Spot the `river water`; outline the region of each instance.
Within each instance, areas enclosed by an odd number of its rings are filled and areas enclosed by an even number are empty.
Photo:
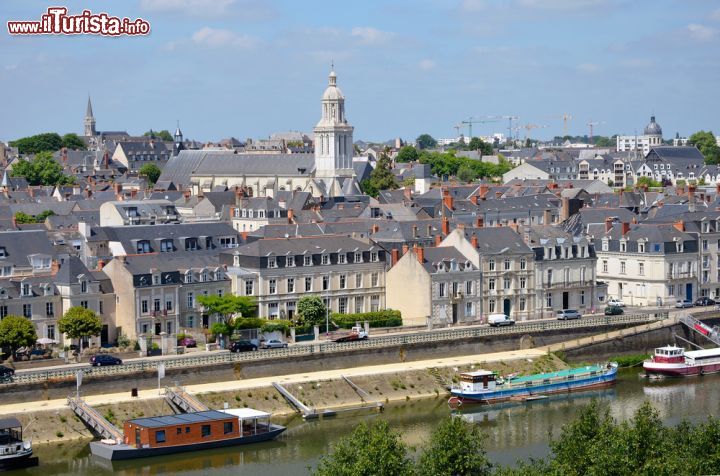
[[[124,462],[111,463],[91,456],[86,442],[37,447],[36,453],[40,458],[40,467],[13,473],[37,475],[158,475],[165,474],[194,475],[262,475],[266,476],[308,474],[308,467],[315,466],[320,456],[328,452],[332,442],[347,434],[361,421],[376,418],[386,418],[392,427],[401,433],[406,444],[417,446],[422,444],[439,421],[450,413],[444,398],[389,404],[383,414],[358,414],[305,423],[299,417],[280,423],[288,425],[288,430],[277,441],[253,445]],[[650,381],[639,378],[637,368],[620,372],[616,387],[606,390],[565,395],[526,404],[506,404],[489,407],[467,405],[461,414],[480,425],[488,436],[486,444],[491,461],[503,464],[511,464],[519,459],[547,455],[550,433],[558,434],[560,428],[594,397],[608,404],[614,417],[621,420],[629,418],[644,400],[648,400],[658,409],[665,423],[674,424],[684,419],[701,422],[707,415],[720,415],[720,375],[664,381]]]

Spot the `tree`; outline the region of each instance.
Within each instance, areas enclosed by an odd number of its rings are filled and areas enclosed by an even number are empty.
[[[33,217],[23,212],[18,212],[14,215],[16,224],[25,224],[44,223],[47,217],[55,215],[55,213],[51,210],[46,210]]]
[[[594,139],[595,145],[598,147],[611,147],[615,145],[615,142],[611,138],[603,136],[595,136]]]
[[[257,307],[255,299],[250,296],[237,296],[230,294],[222,296],[210,295],[204,295],[197,298],[198,303],[205,307],[209,314],[215,314],[222,317],[224,323],[230,326],[234,315],[240,315],[243,317],[249,317],[253,316]]]
[[[398,162],[402,162],[404,163],[409,162],[413,162],[418,160],[419,156],[418,152],[416,148],[408,145],[409,146],[403,146],[399,151],[397,155],[395,160]]]
[[[309,296],[304,296],[299,299],[297,305],[297,312],[305,325],[321,325],[325,324],[327,311],[324,302],[319,296],[313,295],[307,295]]]
[[[457,173],[457,177],[460,181],[467,182],[471,182],[477,179],[477,173],[473,169],[466,165],[459,166]]]
[[[143,165],[139,170],[139,175],[147,177],[147,178],[151,185],[156,183],[161,174],[160,168],[156,165],[152,163],[148,163]]]
[[[16,349],[26,346],[31,346],[35,344],[37,339],[37,335],[34,325],[28,318],[12,315],[8,315],[0,321],[0,347],[6,348],[10,348],[11,355],[14,355]]]
[[[419,460],[418,469],[418,474],[422,476],[449,475],[471,475],[476,476],[489,475],[491,471],[491,465],[486,456],[484,446],[485,436],[478,425],[472,424],[461,418],[451,416],[445,420],[433,431],[430,439]]]
[[[492,145],[485,142],[479,137],[473,137],[470,141],[468,147],[469,150],[479,150],[481,155],[492,155],[494,152]]]
[[[67,334],[72,339],[79,339],[80,354],[82,352],[82,339],[88,337],[99,335],[102,329],[102,322],[95,312],[80,306],[75,306],[68,309],[66,313],[58,321],[58,325],[60,332]]]
[[[392,172],[392,167],[390,159],[385,153],[382,153],[376,164],[376,166],[371,173],[369,178],[361,183],[361,187],[363,192],[376,198],[380,190],[397,189],[398,185]]]
[[[77,150],[85,150],[86,146],[85,142],[81,139],[80,139],[78,135],[74,133],[67,133],[62,138],[62,146],[68,149]]]
[[[47,185],[58,186],[71,184],[75,181],[74,177],[68,176],[63,174],[62,166],[54,160],[50,152],[38,152],[32,160],[20,160],[13,164],[12,169],[12,176],[21,176],[25,178],[30,185]]]
[[[160,139],[160,140],[169,142],[173,142],[173,137],[168,130],[162,130],[158,132],[154,131],[151,129],[143,134],[143,136],[147,137]]]
[[[653,178],[643,176],[638,178],[636,183],[638,186],[657,187],[662,187],[661,183],[652,179]]]
[[[707,131],[701,130],[691,135],[688,139],[688,143],[697,147],[704,156],[706,164],[720,164],[720,148],[717,144],[717,141],[712,131]]]
[[[43,133],[32,136],[21,138],[14,141],[10,141],[10,146],[17,147],[19,152],[26,155],[35,154],[42,152],[53,152],[59,150],[63,145],[63,139],[56,133]]]
[[[314,474],[318,476],[401,476],[413,474],[413,464],[407,455],[407,448],[402,442],[398,433],[391,430],[386,421],[379,420],[369,425],[364,422],[357,426],[351,434],[338,440],[332,447],[331,454],[321,457],[319,465]]]
[[[417,137],[416,142],[417,147],[421,149],[426,149],[435,147],[437,145],[437,141],[433,137],[426,133]]]

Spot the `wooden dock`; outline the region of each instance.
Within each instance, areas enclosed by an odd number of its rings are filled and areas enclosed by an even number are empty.
[[[123,437],[123,432],[117,427],[111,423],[96,410],[90,406],[81,399],[73,397],[68,397],[67,402],[70,407],[74,412],[88,427],[102,438],[112,439],[116,441],[122,441]]]
[[[192,395],[186,392],[184,388],[179,386],[165,387],[165,399],[173,408],[185,413],[197,412],[209,410],[209,408]]]

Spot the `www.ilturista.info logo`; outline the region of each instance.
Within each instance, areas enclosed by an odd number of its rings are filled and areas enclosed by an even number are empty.
[[[106,36],[139,35],[148,35],[150,31],[150,23],[140,18],[133,20],[126,17],[122,18],[111,16],[106,13],[93,13],[89,10],[85,10],[79,15],[69,15],[66,7],[50,7],[41,17],[40,21],[7,21],[8,33],[12,35],[73,35],[86,34]]]

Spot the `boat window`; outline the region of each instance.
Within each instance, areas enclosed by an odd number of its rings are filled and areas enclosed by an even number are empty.
[[[179,426],[176,430],[176,434],[180,435],[182,432],[182,428],[180,427]]]
[[[598,373],[595,371],[591,371],[590,373],[591,377],[592,375],[596,375]]]
[[[224,434],[229,434],[233,432],[233,423],[231,422],[225,422],[224,425]]]
[[[211,425],[202,425],[201,430],[201,436],[203,437],[207,437],[211,435]]]
[[[550,383],[550,379],[545,379],[544,378],[543,383],[548,384],[546,383]]]
[[[166,441],[166,437],[165,430],[160,430],[155,432],[155,439],[156,443],[162,443]]]
[[[571,374],[567,376],[567,379],[574,379],[575,377],[575,375],[573,374]]]
[[[186,427],[185,428],[185,433],[190,433],[190,427],[188,426]]]
[[[531,381],[529,381],[524,384],[527,386],[532,386],[533,382]]]

